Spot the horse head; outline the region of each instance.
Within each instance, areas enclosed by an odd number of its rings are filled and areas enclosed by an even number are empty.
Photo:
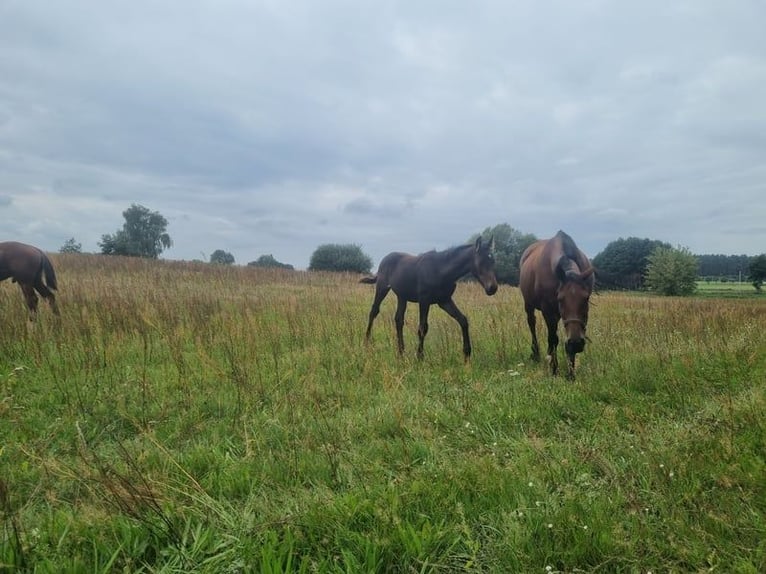
[[[496,293],[498,286],[495,271],[495,259],[493,254],[494,248],[494,239],[492,236],[488,242],[483,242],[481,237],[478,237],[474,245],[472,268],[472,272],[479,281],[484,289],[487,295],[492,295]]]
[[[591,266],[581,272],[570,259],[571,266],[559,264],[556,269],[559,282],[557,293],[558,310],[563,323],[567,338],[565,345],[566,354],[572,357],[584,350],[589,308],[589,301],[592,290],[594,268]]]

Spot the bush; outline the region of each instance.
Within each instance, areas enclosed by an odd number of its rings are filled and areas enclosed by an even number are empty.
[[[686,248],[681,247],[675,248],[657,247],[648,258],[648,262],[646,274],[646,283],[649,288],[663,295],[690,295],[695,291],[698,265],[697,258]]]
[[[363,253],[360,246],[353,244],[325,244],[320,246],[315,250],[310,259],[309,271],[341,271],[363,273],[369,273],[372,266],[372,262],[369,256]]]
[[[234,264],[235,260],[234,256],[232,254],[221,249],[216,249],[212,254],[210,258],[210,263],[216,264],[229,265]]]
[[[496,277],[498,282],[510,285],[517,286],[519,282],[519,259],[526,248],[538,239],[534,234],[525,234],[513,228],[507,222],[493,227],[487,227],[480,235],[483,240],[494,240],[494,256],[496,263]],[[474,235],[470,241],[474,242],[478,236]]]
[[[261,255],[257,260],[249,262],[248,266],[264,268],[275,268],[293,270],[294,266],[290,264],[287,264],[280,262],[273,257],[270,253],[269,255]]]

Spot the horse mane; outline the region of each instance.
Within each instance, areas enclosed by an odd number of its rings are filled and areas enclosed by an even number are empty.
[[[434,249],[428,251],[420,254],[419,256],[430,256],[439,259],[451,259],[451,258],[467,248],[472,246],[470,243],[465,245],[461,245],[450,247],[444,250],[438,251]]]
[[[580,279],[580,273],[584,271],[583,266],[583,257],[582,253],[576,245],[573,239],[566,233],[560,229],[555,236],[559,241],[563,255],[558,260],[556,267],[567,280],[573,280],[587,286],[587,280]]]

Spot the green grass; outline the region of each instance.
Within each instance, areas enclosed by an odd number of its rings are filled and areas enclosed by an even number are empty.
[[[756,291],[752,283],[743,282],[697,281],[697,288],[696,295],[721,298],[754,298],[761,297],[764,293]]]
[[[762,299],[662,298],[606,293],[594,297],[587,350],[578,359],[578,381],[550,377],[543,364],[528,364],[529,338],[518,289],[505,287],[489,299],[476,284],[460,283],[455,299],[470,319],[475,357],[464,366],[458,324],[434,308],[423,362],[414,360],[416,309],[410,305],[405,333],[406,357],[396,357],[392,299],[385,301],[369,347],[362,341],[373,290],[350,275],[315,274],[70,255],[54,259],[60,279],[60,322],[43,306],[37,323],[29,329],[18,287],[7,282],[0,287],[4,324],[0,339],[0,571],[59,572],[541,572],[759,572],[766,571],[766,353],[766,302]]]

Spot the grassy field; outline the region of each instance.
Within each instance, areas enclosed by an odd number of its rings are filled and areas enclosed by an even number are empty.
[[[548,376],[543,364],[528,364],[529,338],[518,289],[504,287],[491,299],[475,284],[460,283],[455,299],[470,319],[475,357],[464,366],[458,324],[434,308],[423,362],[414,361],[416,309],[408,309],[405,359],[396,357],[393,323],[394,299],[385,300],[370,347],[362,341],[373,288],[357,283],[357,277],[61,254],[53,259],[60,279],[60,321],[43,305],[38,322],[29,328],[19,289],[8,282],[0,285],[3,326],[0,342],[0,572],[164,572],[765,572],[766,556],[766,299],[660,298],[606,293],[594,296],[589,333],[591,342],[579,359],[576,383]]]
[[[763,296],[763,293],[757,292],[751,283],[746,282],[697,281],[697,295],[702,296],[725,298],[737,297],[738,298],[757,298]]]

